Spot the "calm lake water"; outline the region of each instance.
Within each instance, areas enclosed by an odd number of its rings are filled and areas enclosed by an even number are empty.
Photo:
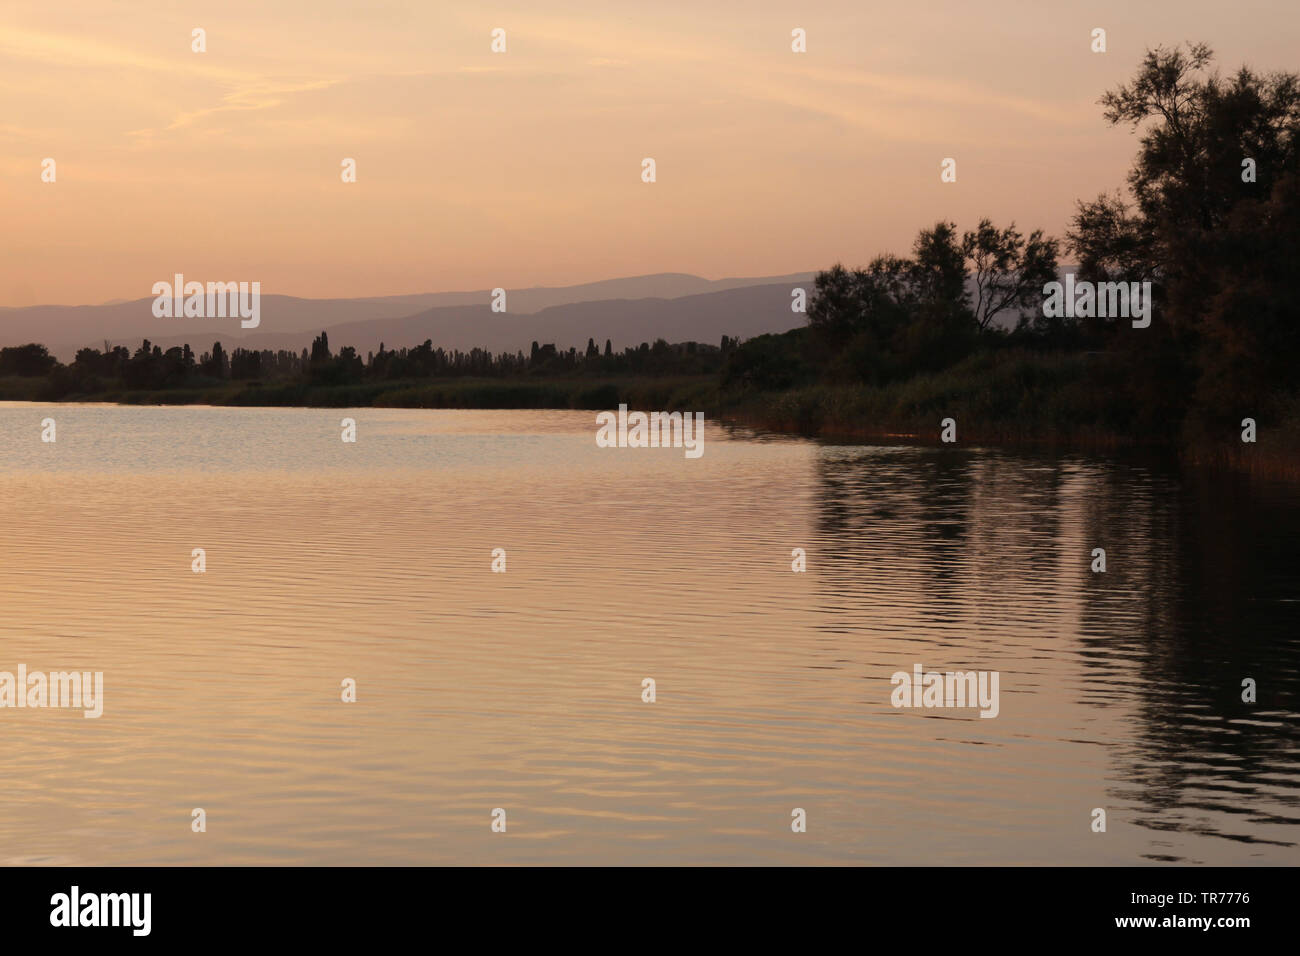
[[[691,461],[678,449],[598,449],[594,413],[1,405],[0,421],[0,671],[103,671],[104,715],[95,721],[74,710],[0,708],[6,783],[0,790],[0,863],[102,864],[751,863],[991,864],[1300,863],[1299,488],[1257,479],[1170,470],[1079,455],[1040,457],[984,449],[833,446],[707,428],[704,457]],[[998,671],[1001,713],[891,707],[892,673],[924,669]],[[357,419],[357,443],[339,441],[343,416]],[[40,420],[56,418],[57,442],[42,444]],[[491,573],[492,549],[507,550],[507,573]],[[1106,573],[1089,571],[1094,547],[1106,548]],[[792,548],[807,550],[807,572],[791,572]],[[1258,682],[1258,703],[1241,702],[1245,677]],[[807,833],[790,831],[794,807],[807,811]],[[357,703],[339,700],[344,678],[357,681]],[[206,573],[191,572],[192,549],[206,549]],[[507,832],[491,832],[493,808],[506,809]],[[190,831],[194,807],[206,810],[207,832]],[[1091,832],[1096,807],[1107,810],[1107,833]],[[656,702],[641,701],[645,677],[656,680]]]

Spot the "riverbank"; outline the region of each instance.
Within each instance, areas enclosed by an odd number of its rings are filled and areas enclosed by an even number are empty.
[[[881,385],[798,384],[784,389],[752,388],[720,394],[719,416],[773,433],[799,434],[825,441],[941,445],[944,420],[952,418],[956,444],[1082,452],[1143,451],[1193,464],[1243,470],[1300,479],[1300,406],[1294,398],[1278,397],[1270,403],[1272,414],[1247,410],[1211,423],[1186,414],[1187,397],[1133,389],[1131,380],[1137,373],[1120,356],[1088,352],[1051,353],[1007,350],[978,353],[944,370]],[[1255,443],[1242,442],[1241,419],[1257,415]]]
[[[101,402],[129,405],[206,405],[248,407],[515,409],[607,410],[625,404],[634,409],[704,411],[708,417],[760,431],[837,442],[940,445],[943,419],[954,419],[957,444],[1084,452],[1144,450],[1197,464],[1300,478],[1300,415],[1260,424],[1256,443],[1242,443],[1239,424],[1195,427],[1160,417],[1160,409],[1134,408],[1116,365],[1086,354],[1000,356],[994,352],[940,372],[880,386],[809,384],[785,388],[721,385],[714,375],[628,378],[461,378],[398,380],[340,385],[215,381],[159,390],[131,389],[110,381],[94,392],[65,394],[56,403]],[[0,378],[0,401],[48,401],[42,379]]]
[[[483,409],[608,409],[624,402],[634,407],[702,409],[706,394],[717,389],[712,376],[689,376],[621,379],[579,378],[462,378],[398,380],[336,385],[319,385],[302,382],[277,383],[212,381],[172,388],[132,389],[111,381],[93,392],[75,392],[51,398],[42,379],[0,378],[0,401],[42,401],[61,403],[97,402],[127,405],[205,405],[247,407],[389,407]]]

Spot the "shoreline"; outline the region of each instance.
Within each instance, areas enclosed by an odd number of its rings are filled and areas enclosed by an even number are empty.
[[[956,443],[946,444],[939,439],[937,426],[928,436],[924,431],[835,423],[812,432],[793,423],[775,424],[750,415],[722,415],[717,420],[765,435],[806,438],[830,445],[862,445],[961,450],[976,447],[1010,453],[1030,453],[1054,456],[1072,455],[1127,459],[1208,470],[1233,472],[1300,483],[1300,451],[1289,434],[1284,445],[1270,449],[1267,445],[1216,444],[1203,440],[1192,442],[1150,442],[1126,435],[1091,432],[1050,435],[1024,434],[994,426],[986,429],[970,428]]]
[[[0,404],[56,406],[262,408],[415,408],[468,411],[607,411],[625,402],[630,407],[699,411],[725,428],[741,428],[759,435],[810,440],[826,444],[968,449],[974,446],[1010,452],[1115,456],[1300,481],[1300,435],[1279,428],[1281,442],[1252,444],[1195,437],[1157,439],[1093,427],[1073,427],[1052,431],[1001,421],[960,425],[956,443],[941,442],[939,418],[929,428],[914,415],[868,423],[823,415],[815,422],[788,413],[790,392],[761,393],[731,400],[719,394],[712,380],[671,380],[616,383],[558,380],[539,382],[456,380],[435,385],[400,383],[352,386],[253,386],[107,393],[104,397],[85,395],[49,399],[0,397]],[[469,400],[487,393],[500,401],[477,403]],[[274,401],[293,393],[299,401]],[[531,400],[516,404],[509,399],[524,397]]]

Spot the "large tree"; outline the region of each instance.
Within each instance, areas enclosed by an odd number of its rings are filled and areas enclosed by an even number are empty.
[[[1232,419],[1246,406],[1258,406],[1290,380],[1283,371],[1300,359],[1296,330],[1300,309],[1290,285],[1297,266],[1294,231],[1295,179],[1300,173],[1300,77],[1293,73],[1259,73],[1245,66],[1225,78],[1213,69],[1213,52],[1204,44],[1148,50],[1134,78],[1101,98],[1107,122],[1140,130],[1139,151],[1127,179],[1132,202],[1117,194],[1080,204],[1067,237],[1086,279],[1132,281],[1153,280],[1157,286],[1157,319],[1149,334],[1122,334],[1125,346],[1149,356],[1148,367],[1162,370],[1161,389],[1180,388],[1194,395],[1203,414]]]

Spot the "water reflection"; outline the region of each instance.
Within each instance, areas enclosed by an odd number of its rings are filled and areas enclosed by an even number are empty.
[[[1149,830],[1140,858],[1213,863],[1215,849],[1186,835],[1293,849],[1300,797],[1297,645],[1293,610],[1297,602],[1295,532],[1300,520],[1295,487],[1247,476],[1069,456],[1055,459],[961,450],[830,447],[818,455],[818,525],[834,558],[819,583],[819,600],[872,618],[888,617],[892,639],[903,647],[875,677],[917,661],[942,669],[1010,666],[1015,674],[1003,690],[1034,686],[1054,719],[1085,708],[1074,724],[1085,733],[1103,711],[1117,715],[1112,729],[1090,737],[1107,751],[1111,781],[1104,792],[1112,829],[1129,825]],[[1242,702],[1242,680],[1251,676],[1259,683],[1258,703]],[[1092,573],[1093,548],[1105,549],[1106,572]],[[1014,646],[1030,630],[1040,638],[1016,653]],[[999,653],[980,646],[999,634]]]

